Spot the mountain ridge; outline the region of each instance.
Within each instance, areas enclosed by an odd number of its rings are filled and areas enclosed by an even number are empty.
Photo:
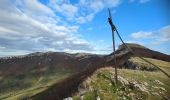
[[[44,53],[39,52],[35,53],[34,53],[23,56],[14,57],[10,57],[0,58],[0,90],[1,88],[0,94],[4,92],[4,91],[8,92],[8,89],[13,88],[15,89],[14,85],[10,86],[6,85],[9,84],[18,84],[18,85],[23,82],[27,81],[26,84],[19,88],[18,89],[18,90],[22,89],[26,89],[30,87],[34,87],[35,83],[36,85],[35,89],[38,89],[42,87],[43,91],[24,97],[27,98],[39,98],[43,99],[48,98],[55,99],[59,100],[65,97],[69,96],[76,91],[77,91],[77,87],[81,82],[98,69],[107,66],[114,66],[113,59],[113,53],[108,55],[101,55],[85,53],[80,53],[72,54],[61,52],[48,52]],[[145,48],[141,48],[137,47],[132,44],[130,48],[134,51],[133,53],[130,51],[126,50],[120,46],[118,50],[115,52],[117,61],[117,66],[124,66],[129,58],[133,56],[136,56],[152,58],[156,59],[161,60],[169,61],[170,56],[165,54],[156,52],[152,50]],[[63,76],[65,77],[61,79],[61,81],[56,82],[51,80],[58,78],[56,73],[61,73],[60,76],[64,73],[67,75],[67,73],[71,73],[67,76]],[[33,82],[29,82],[27,79],[33,80]],[[16,81],[11,81],[10,83],[10,79],[15,80]],[[67,87],[66,85],[69,81],[69,85]],[[4,79],[9,79],[9,80],[4,81]],[[58,86],[60,86],[64,85],[65,84],[62,88]],[[9,95],[8,94],[5,98],[9,97]],[[46,84],[50,82],[50,85]],[[61,94],[57,96],[56,95],[56,94]],[[79,77],[81,78],[76,78]],[[52,87],[54,88],[49,88]],[[63,91],[61,90],[64,89]]]

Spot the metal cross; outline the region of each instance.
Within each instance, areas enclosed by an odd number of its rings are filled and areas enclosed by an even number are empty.
[[[113,49],[114,53],[113,51],[114,58],[114,62],[115,72],[115,83],[117,84],[118,79],[117,78],[117,67],[116,63],[115,50],[115,44],[114,31],[116,31],[116,28],[112,21],[112,18],[111,13],[109,8],[108,7],[109,15],[108,21],[111,27],[112,31],[112,37],[113,45]]]

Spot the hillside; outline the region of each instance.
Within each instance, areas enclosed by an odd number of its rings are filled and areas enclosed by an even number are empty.
[[[101,72],[104,74],[111,73],[109,77],[113,76],[113,68],[100,69],[100,68],[110,66],[114,67],[113,58],[113,53],[109,55],[100,55],[84,53],[80,53],[72,54],[61,52],[49,52],[41,53],[43,52],[34,53],[22,56],[6,57],[0,58],[0,99],[9,100],[27,99],[40,100],[48,100],[46,99],[55,100],[60,100],[67,97],[72,96],[75,98],[79,98],[78,92],[81,85],[79,84],[84,84],[90,78],[95,77],[94,80],[102,80],[100,81],[106,80],[101,77],[96,77],[97,73]],[[155,84],[149,81],[155,81],[165,84],[163,87],[166,91],[162,92],[163,96],[157,96],[160,98],[168,98],[169,88],[170,84],[167,76],[166,76],[156,68],[140,59],[139,57],[148,57],[144,59],[146,59],[154,64],[158,66],[164,71],[170,75],[170,63],[168,62],[170,57],[169,55],[164,54],[151,50],[140,45],[132,44],[128,44],[134,52],[129,51],[124,49],[120,46],[116,52],[117,65],[119,68],[120,78],[127,80],[132,77],[136,82],[144,81],[148,84]],[[112,95],[107,94],[110,98],[113,96],[117,97],[121,96],[116,94],[120,91],[114,90],[114,86],[112,81],[111,85],[107,84],[106,87],[110,88],[112,93],[108,92]],[[93,95],[92,91],[87,90],[89,91],[84,94],[86,95]],[[149,95],[151,94],[144,93],[143,98]],[[135,91],[131,90],[135,93],[133,94],[137,93],[136,88],[135,87]],[[91,87],[93,87],[93,84],[87,84]],[[143,78],[142,74],[146,74],[144,78]],[[99,88],[103,88],[101,86],[102,82],[99,86]],[[140,76],[137,78],[133,78],[135,76]],[[103,96],[104,100],[110,100],[105,98]],[[152,96],[148,97],[152,99]],[[131,96],[126,98],[132,98]],[[92,100],[91,98],[86,100]],[[122,92],[127,92],[126,90]]]
[[[131,48],[133,51],[134,56],[140,57],[138,56],[144,57],[156,59],[170,62],[170,56],[166,54],[160,53],[160,52],[149,49],[141,45],[137,44],[130,43],[126,43],[127,47]],[[124,46],[120,45],[119,48],[120,49]]]
[[[35,53],[23,56],[11,57],[5,57],[0,59],[0,99],[12,99],[10,100],[16,99],[20,99],[27,98],[43,91],[44,91],[55,84],[75,75],[80,72],[85,70],[89,67],[93,65],[93,67],[95,62],[96,66],[98,66],[103,64],[104,56],[97,55],[91,54],[82,54],[76,53],[78,54],[72,54],[57,52],[48,52],[44,53],[38,52],[36,53]]]
[[[118,72],[118,76],[119,84],[116,89],[116,87],[114,83],[114,68],[110,67],[104,67],[106,68],[97,69],[99,70],[95,71],[93,75],[89,77],[79,85],[79,92],[77,93],[73,96],[74,100],[80,100],[80,97],[83,96],[85,100],[94,100],[98,96],[103,100],[152,100],[160,100],[164,99],[167,100],[170,98],[169,93],[170,95],[170,79],[158,70],[150,71],[142,71],[142,69],[135,70],[129,69],[119,69]],[[160,65],[161,68],[167,71],[170,76],[170,66],[170,62],[161,61],[148,58],[146,58],[150,61],[156,64],[156,65]],[[151,69],[153,67],[150,65],[146,65],[146,63],[142,61],[139,61],[139,58],[132,58],[129,60],[140,65],[145,63],[145,66]]]

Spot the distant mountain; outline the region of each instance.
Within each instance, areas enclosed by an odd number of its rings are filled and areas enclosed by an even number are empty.
[[[59,81],[78,73],[82,72],[87,69],[94,69],[89,67],[99,66],[103,66],[105,56],[99,55],[82,53],[70,54],[62,52],[48,52],[44,53],[38,52],[22,56],[6,57],[0,58],[0,99],[5,98],[3,99],[7,98],[18,99],[17,95],[23,95],[18,98],[26,98],[40,92],[58,82]],[[32,91],[32,93],[28,92]]]
[[[61,100],[62,98],[70,96],[77,91],[79,85],[85,79],[89,76],[93,74],[96,70],[102,67],[110,66],[114,66],[113,57],[113,53],[108,55],[100,55],[85,53],[80,53],[72,54],[61,52],[44,52],[46,53],[39,52],[34,53],[22,56],[4,57],[0,58],[0,99],[28,99],[28,98],[41,100],[43,99],[45,100],[51,98],[50,100]],[[143,46],[135,44],[126,44],[133,51],[124,49],[123,46],[119,46],[119,49],[115,52],[117,61],[117,66],[125,66],[130,58],[131,57],[144,57],[156,59],[166,61],[170,61],[170,56],[156,51],[151,50]],[[130,68],[129,66],[125,68]]]

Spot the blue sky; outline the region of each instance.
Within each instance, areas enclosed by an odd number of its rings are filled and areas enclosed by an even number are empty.
[[[168,10],[169,0],[0,0],[0,56],[20,55],[35,52],[39,52],[54,51],[74,53],[77,52],[84,52],[102,54],[108,54],[112,52],[112,45],[111,30],[107,20],[108,16],[108,7],[112,10],[113,21],[121,35],[124,41],[130,43],[137,43],[145,46],[151,49],[165,53],[170,54],[170,13]],[[116,46],[120,45],[120,41],[116,35]]]

